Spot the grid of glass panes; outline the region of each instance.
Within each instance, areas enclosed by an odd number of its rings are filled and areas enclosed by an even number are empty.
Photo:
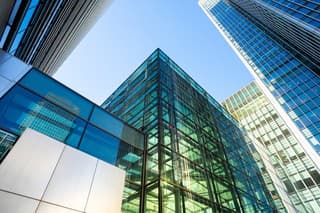
[[[267,0],[263,1],[251,0],[230,0],[232,6],[270,36],[277,42],[285,48],[303,63],[317,73],[320,74],[319,68],[320,64],[320,56],[317,51],[320,49],[319,28],[318,24],[319,18],[315,18],[319,12],[315,12],[317,9],[310,13],[314,15],[313,20],[311,16],[305,16],[300,12],[308,12],[310,10],[303,6],[297,8],[295,3],[287,3],[290,1],[281,1]],[[285,10],[280,10],[275,7],[280,5],[278,3],[284,3],[285,7],[280,7]],[[307,1],[299,1],[300,4],[308,5]],[[311,3],[311,4],[315,5],[317,4]]]
[[[320,154],[320,108],[318,107],[320,103],[320,77],[275,42],[267,35],[256,26],[249,21],[236,10],[224,1],[215,1],[216,3],[209,11],[212,18],[232,44],[239,52],[247,63],[254,71],[270,91],[304,135],[316,151]]]
[[[274,177],[278,178],[277,174],[272,173],[272,171],[268,171],[263,161],[270,161],[269,157],[270,153],[263,150],[263,147],[256,147],[249,139],[248,144],[249,148],[258,164],[260,170],[267,185],[268,190],[271,192],[274,201],[277,207],[277,211],[283,211],[285,207],[283,206],[283,202],[286,202],[291,206],[291,201],[287,202],[286,198],[279,196],[278,190],[285,193],[286,189],[282,189],[282,185],[274,185],[278,183],[273,182]],[[248,106],[248,112],[252,113],[252,109],[248,105],[248,100],[247,95],[252,98],[256,98],[257,94],[254,92],[252,87],[247,87],[240,90],[237,94],[233,96],[227,101],[222,103],[222,104],[239,122],[242,121],[237,118],[240,116],[244,116],[245,111],[237,111],[237,115],[233,113],[234,110],[229,109],[229,104],[234,103],[229,100],[236,101],[238,107]],[[259,148],[265,153],[262,154],[266,154],[266,156],[261,154],[256,150]],[[260,102],[256,102],[257,106],[262,107]],[[233,108],[237,106],[232,105]],[[273,175],[273,178],[269,177]]]
[[[227,99],[223,104],[236,119],[271,153],[271,161],[281,179],[292,202],[299,211],[304,212],[316,212],[320,211],[320,175],[317,171],[313,163],[304,152],[300,144],[291,133],[285,123],[277,113],[268,100],[263,94],[255,83],[251,83],[246,87],[241,90]]]
[[[155,60],[158,54],[154,54],[149,57],[147,61],[140,66],[101,106],[116,115],[120,118],[124,120],[129,124],[147,133],[147,153],[145,187],[145,200],[143,203],[144,212],[157,212],[159,207],[159,186],[160,182],[159,177],[159,170],[158,153],[160,152],[158,146],[159,137],[158,126],[158,83],[159,79],[158,68],[159,68],[157,60]],[[125,212],[138,212],[133,209],[127,208],[122,210]]]
[[[217,104],[211,97],[209,102],[205,91],[160,50],[156,50],[102,105],[105,108],[134,126],[144,131],[148,136],[146,171],[145,200],[145,212],[183,212],[188,210],[193,212],[249,211],[270,210],[265,189],[261,184],[260,174],[256,169],[256,163],[251,161],[252,157],[241,147],[244,142],[239,129],[231,122],[222,127],[217,127],[213,111],[218,111],[212,103]],[[232,132],[236,131],[239,137],[232,139],[220,135],[219,131],[225,131],[231,126],[235,127]],[[245,172],[237,170],[239,174],[233,175],[237,162],[243,167],[248,167]],[[230,156],[224,152],[226,143],[229,145]],[[226,119],[226,111],[220,114],[224,124]],[[233,160],[233,166],[231,170],[231,158],[235,158],[241,154],[243,156]],[[237,148],[232,149],[232,144],[238,144]]]
[[[14,55],[25,33],[37,6],[37,5],[39,2],[39,0],[33,0],[31,1],[30,1],[27,9],[26,10],[22,20],[19,26],[16,34],[14,39],[13,40],[9,50],[9,53]]]
[[[296,18],[301,20],[313,26],[318,29],[319,27],[320,29],[320,1],[318,0],[262,0],[265,2]]]

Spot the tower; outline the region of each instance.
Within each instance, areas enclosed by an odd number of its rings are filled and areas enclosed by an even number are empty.
[[[31,0],[9,0],[0,2],[0,48],[47,74],[53,75],[64,61],[71,53],[76,46],[97,20],[108,5],[110,4],[111,0],[82,0],[78,1],[62,0],[49,1]]]
[[[297,139],[292,133],[285,122],[278,113],[268,99],[254,81],[225,100],[222,104],[247,130],[249,133],[261,143],[264,152],[270,153],[269,160],[275,169],[274,171],[279,177],[281,181],[275,183],[278,189],[290,200],[286,206],[290,213],[290,208],[295,207],[293,211],[306,212],[316,212],[320,210],[319,203],[319,191],[320,175],[315,166],[303,149]]]
[[[249,151],[245,141],[249,139],[245,132],[241,130],[226,110],[219,104],[200,86],[161,50],[157,48],[139,67],[102,105],[102,107],[147,134],[144,193],[144,212],[183,212],[187,210],[193,212],[240,212],[259,211],[272,212],[274,204],[262,178],[258,167]]]
[[[257,84],[270,101],[296,138],[315,165],[319,165],[320,142],[320,111],[319,106],[320,100],[319,53],[319,2],[315,1],[274,1],[250,0],[242,1],[232,0],[228,1],[222,0],[200,0],[199,3],[201,7],[216,27],[246,66],[255,79]]]

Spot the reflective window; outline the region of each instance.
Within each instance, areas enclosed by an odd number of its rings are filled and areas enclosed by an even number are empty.
[[[0,130],[0,164],[1,162],[13,146],[17,138],[18,137],[5,131],[1,129]]]
[[[85,152],[98,158],[114,165],[116,161],[118,155],[119,149],[119,145],[120,141],[114,137],[95,127],[91,125],[88,125],[80,145],[80,150],[82,150]]]
[[[32,0],[24,17],[22,21],[22,22],[19,27],[18,32],[14,40],[9,52],[13,54],[17,49],[19,45],[21,40],[22,40],[23,36],[34,13],[36,8],[35,6],[37,5],[39,0]]]
[[[134,129],[126,125],[121,121],[98,107],[94,107],[94,109],[91,117],[90,118],[90,122],[94,123],[95,124],[109,132],[115,136],[120,138],[125,141],[139,148],[143,149],[144,145],[144,142],[143,135]]]
[[[54,80],[44,74],[34,70],[33,70],[21,80],[21,84],[26,87],[38,94],[60,106],[70,111],[75,114],[87,119],[88,118],[93,106],[93,104],[83,98],[71,90],[66,88],[66,87]]]
[[[0,101],[0,125],[19,135],[27,128],[31,128],[57,140],[68,144],[72,146],[77,146],[84,127],[84,121],[69,113],[57,106],[45,100],[18,86],[17,86]]]
[[[79,148],[83,151],[100,159],[104,161],[117,166],[122,169],[126,170],[127,179],[131,179],[129,180],[136,181],[139,185],[141,181],[142,161],[142,151],[122,141],[108,134],[102,130],[89,124],[86,130],[82,140]]]
[[[119,137],[121,134],[122,133],[124,124],[118,119],[107,113],[103,110],[95,106],[91,117],[90,118],[90,122],[94,123],[95,124],[109,132],[114,135]]]

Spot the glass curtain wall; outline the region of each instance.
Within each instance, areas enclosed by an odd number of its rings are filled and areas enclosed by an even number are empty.
[[[311,60],[303,59],[300,56],[304,54],[288,42],[283,39],[273,31],[265,27],[263,23],[254,18],[249,12],[253,13],[256,10],[247,11],[229,1],[221,0],[201,0],[200,3],[207,14],[226,39],[239,55],[243,62],[250,67],[250,71],[260,84],[262,89],[274,97],[277,106],[289,116],[288,121],[295,126],[294,130],[302,133],[307,142],[301,141],[307,147],[313,148],[318,155],[320,152],[320,108],[318,107],[320,103],[320,87],[319,66],[310,64]],[[302,36],[292,36],[292,38],[307,38]],[[290,28],[282,28],[286,31],[290,32]],[[318,48],[313,53],[319,53]],[[311,49],[304,45],[305,49]],[[244,3],[248,1],[237,1]],[[264,16],[260,14],[261,19]]]
[[[270,153],[271,157],[270,159],[281,179],[286,192],[297,210],[303,212],[316,212],[320,211],[320,193],[319,186],[320,176],[313,163],[306,154],[297,140],[288,128],[285,122],[278,114],[268,99],[264,95],[257,85],[253,82],[238,92],[227,99],[223,104],[226,108]]]
[[[257,212],[261,211],[272,212],[274,207],[271,197],[267,191],[256,164],[247,150],[242,132],[233,122],[227,122],[231,117],[226,111],[220,112],[224,109],[166,55],[158,48],[101,106],[147,134],[147,146],[144,212]]]

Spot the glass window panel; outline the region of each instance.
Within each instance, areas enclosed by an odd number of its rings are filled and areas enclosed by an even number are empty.
[[[155,180],[159,177],[159,173],[158,169],[159,165],[158,150],[157,148],[159,147],[155,147],[148,151],[146,162],[146,183],[147,183],[151,182]]]
[[[114,165],[116,163],[117,155],[118,157],[119,147],[120,141],[114,137],[95,127],[91,125],[88,125],[80,145],[80,150],[82,150],[89,154],[94,156],[102,160]]]
[[[95,124],[109,132],[115,136],[139,148],[144,149],[144,138],[143,134],[140,133],[134,129],[128,126],[121,121],[105,111],[98,107],[94,107],[94,109],[91,117],[90,118],[90,122],[94,123]]]
[[[186,193],[186,196],[184,200],[185,212],[188,213],[199,212],[212,213],[214,212],[210,205],[209,205],[207,201],[201,198],[196,197],[189,193]]]
[[[162,206],[163,212],[173,213],[178,212],[183,212],[183,206],[182,201],[184,200],[183,197],[184,192],[179,188],[173,185],[165,183],[166,182],[161,182],[162,186],[162,197],[163,195]]]
[[[26,128],[31,128],[57,140],[68,144],[72,146],[77,146],[84,127],[84,121],[69,113],[57,106],[45,100],[18,86],[17,86],[0,101],[0,126],[8,129],[20,135]]]
[[[0,163],[11,149],[16,141],[18,137],[8,132],[1,129],[0,130]]]
[[[20,43],[21,40],[24,34],[25,30],[27,27],[34,13],[35,9],[34,4],[35,6],[38,2],[38,0],[33,0],[29,6],[29,7],[22,21],[22,22],[19,27],[17,36],[16,37],[14,40],[9,52],[11,53],[15,52]]]
[[[109,134],[100,129],[89,124],[86,130],[80,145],[79,149],[104,161],[114,165],[126,171],[126,179],[137,184],[141,184],[142,160],[142,151],[124,142],[123,142]]]
[[[15,18],[19,8],[22,1],[23,0],[16,0],[14,5],[11,11],[10,18],[9,16],[8,24],[11,25],[13,24],[14,18]]]
[[[126,181],[125,184],[125,186],[123,194],[122,204],[121,209],[122,207],[122,212],[139,212],[140,204],[140,187],[134,184],[130,183]]]
[[[159,204],[158,200],[159,196],[158,184],[157,182],[147,188],[146,190],[145,201],[145,212],[158,212],[159,208]]]
[[[92,109],[93,104],[79,95],[64,86],[53,79],[52,79],[44,74],[34,70],[32,70],[22,79],[20,83],[24,86],[47,99],[64,108],[72,112],[77,115],[79,115],[87,119]]]
[[[3,48],[3,46],[6,40],[11,28],[9,25],[7,25],[4,30],[2,36],[0,38],[0,48]]]

